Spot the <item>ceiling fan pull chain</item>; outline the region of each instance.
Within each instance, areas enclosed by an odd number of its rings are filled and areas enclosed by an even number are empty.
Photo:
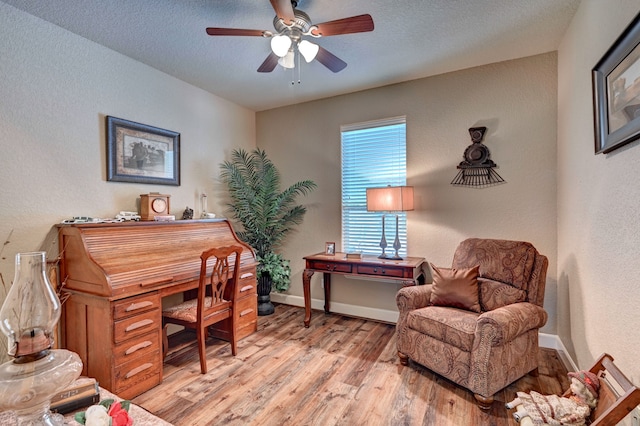
[[[301,63],[300,58],[301,54],[298,52],[297,56],[297,60],[298,64],[297,63],[298,80],[298,84],[302,83],[301,82]]]

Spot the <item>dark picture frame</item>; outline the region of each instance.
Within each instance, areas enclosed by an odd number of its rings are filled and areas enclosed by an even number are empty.
[[[180,186],[180,133],[110,116],[107,116],[107,181],[155,184]]]
[[[595,154],[608,153],[633,141],[640,138],[640,14],[638,14],[608,50],[592,70],[595,136]]]

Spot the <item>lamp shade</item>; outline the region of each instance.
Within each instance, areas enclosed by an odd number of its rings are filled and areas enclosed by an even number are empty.
[[[286,55],[279,59],[278,62],[282,67],[289,69],[295,68],[294,54],[293,50],[289,50]]]
[[[367,211],[407,211],[414,210],[414,192],[412,186],[386,186],[388,187],[374,188],[366,188]]]
[[[271,46],[273,53],[280,57],[284,57],[288,52],[291,46],[292,42],[290,38],[286,35],[278,35],[271,38]]]
[[[306,40],[302,40],[298,45],[298,49],[305,59],[306,62],[309,63],[315,58],[319,50],[319,46]]]

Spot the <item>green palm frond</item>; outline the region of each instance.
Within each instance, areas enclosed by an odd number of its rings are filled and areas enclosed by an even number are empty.
[[[318,186],[312,180],[305,180],[295,183],[280,192],[281,178],[279,172],[263,150],[257,148],[250,152],[241,149],[233,150],[230,161],[226,161],[221,164],[221,181],[226,184],[231,201],[227,205],[227,212],[243,227],[237,231],[238,237],[253,247],[260,259],[265,259],[282,244],[285,237],[295,226],[300,224],[306,212],[306,207],[296,204],[296,197],[307,195]],[[281,289],[287,287],[280,283],[275,287]]]

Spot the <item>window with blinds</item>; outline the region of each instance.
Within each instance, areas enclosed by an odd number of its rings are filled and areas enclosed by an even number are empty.
[[[380,242],[382,235],[383,212],[368,212],[366,208],[366,188],[406,185],[406,116],[341,126],[342,162],[342,249],[346,252],[359,252],[378,255],[381,253]],[[395,213],[385,215],[387,254],[393,254],[392,244],[395,238]],[[399,255],[403,257],[407,255],[406,238],[406,212],[398,212],[398,228],[401,245]]]

